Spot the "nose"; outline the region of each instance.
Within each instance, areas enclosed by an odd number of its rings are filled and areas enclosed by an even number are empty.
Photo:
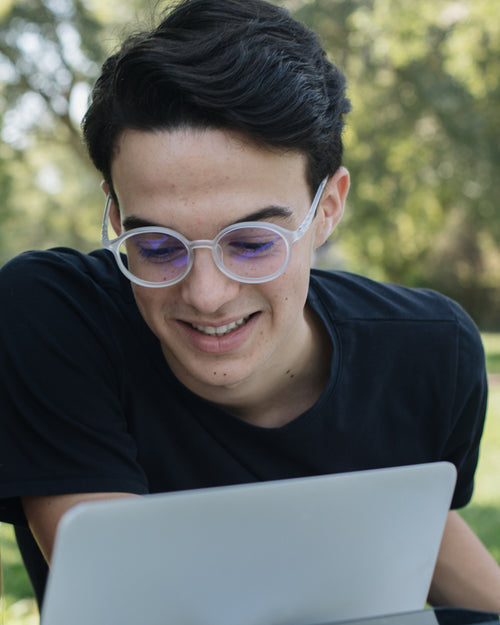
[[[185,302],[203,313],[210,314],[220,309],[223,305],[236,297],[240,289],[240,283],[228,277],[220,271],[215,262],[209,249],[195,249],[194,253],[193,264],[189,273],[180,283],[182,296]]]

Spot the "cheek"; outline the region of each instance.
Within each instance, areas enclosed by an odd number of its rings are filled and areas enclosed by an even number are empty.
[[[289,290],[296,292],[301,292],[305,289],[307,291],[310,278],[310,270],[314,254],[314,248],[312,238],[308,237],[297,242],[293,247],[290,262],[284,275],[289,277]]]
[[[309,231],[299,240],[292,245],[291,257],[288,270],[293,267],[297,275],[308,275],[312,264],[312,261],[316,247],[317,235],[318,232],[315,223],[313,223],[314,228]]]
[[[275,314],[293,318],[303,313],[307,297],[309,284],[309,266],[303,258],[301,262],[298,258],[295,262],[291,262],[285,273],[270,284],[274,287],[268,291],[267,295]]]

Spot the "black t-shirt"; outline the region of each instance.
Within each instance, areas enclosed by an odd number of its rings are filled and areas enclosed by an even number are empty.
[[[281,428],[262,428],[248,424],[195,395],[178,382],[169,369],[158,342],[138,312],[129,282],[121,275],[110,252],[102,250],[86,255],[67,249],[22,254],[0,271],[0,520],[25,524],[19,496],[81,492],[120,491],[140,494],[443,460],[454,462],[459,474],[452,507],[461,507],[470,499],[485,411],[486,381],[483,350],[476,327],[457,304],[433,292],[382,284],[348,273],[312,271],[308,303],[318,313],[329,333],[333,345],[330,378],[316,405]]]

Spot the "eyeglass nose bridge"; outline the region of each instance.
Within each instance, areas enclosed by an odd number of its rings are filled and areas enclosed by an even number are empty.
[[[189,242],[189,246],[190,250],[193,250],[197,248],[205,248],[213,250],[215,245],[213,240],[195,240]]]
[[[195,249],[208,249],[211,251],[213,259],[218,268],[221,269],[221,264],[218,258],[217,249],[219,244],[214,240],[209,240],[204,239],[198,240],[190,241],[188,245],[189,253],[191,260],[191,266],[194,259],[193,253]]]
[[[194,255],[193,253],[195,249],[209,249],[211,252],[212,258],[217,268],[225,275],[235,279],[235,277],[230,274],[219,257],[218,250],[220,251],[220,247],[217,239],[212,240],[203,239],[199,240],[188,241],[188,245],[189,255],[190,259],[184,275],[185,276],[191,271],[194,261]]]

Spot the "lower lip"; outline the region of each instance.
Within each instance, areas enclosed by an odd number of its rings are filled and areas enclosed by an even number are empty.
[[[205,353],[216,354],[223,354],[235,351],[241,347],[248,338],[257,323],[260,314],[254,314],[245,324],[237,328],[222,336],[208,335],[194,329],[190,324],[180,321],[179,324],[181,331],[191,345],[195,349]]]

